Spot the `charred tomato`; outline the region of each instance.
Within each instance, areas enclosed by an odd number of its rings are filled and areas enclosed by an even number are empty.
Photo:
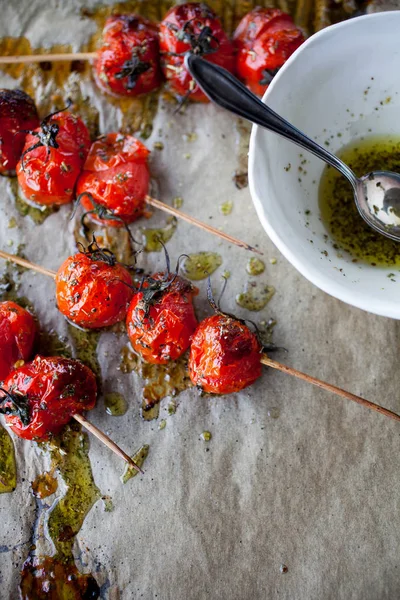
[[[95,377],[92,371],[78,360],[56,357],[45,357],[37,356],[34,360],[13,371],[5,381],[0,391],[0,412],[4,413],[7,425],[20,437],[31,440],[43,440],[48,439],[50,435],[59,433],[64,426],[70,421],[74,414],[85,412],[94,408],[96,401],[96,394],[97,390]]]
[[[243,322],[222,313],[208,317],[199,324],[192,338],[189,361],[189,372],[192,383],[206,392],[218,394],[227,394],[237,392],[250,385],[261,375],[262,368],[260,360],[261,346],[256,335]]]
[[[178,5],[170,9],[160,25],[160,47],[162,68],[171,92],[181,98],[189,97],[195,101],[208,102],[207,98],[186,69],[184,63],[184,56],[187,52],[196,54],[213,63],[221,66],[233,73],[234,68],[234,53],[233,46],[223,29],[220,21],[215,14],[206,4],[191,2]]]
[[[18,182],[23,195],[27,201],[42,205],[59,205],[71,202],[74,196],[74,190],[76,182],[86,158],[90,144],[90,138],[88,130],[82,120],[66,111],[60,111],[50,115],[43,120],[40,126],[27,135],[23,152],[17,167]]]
[[[239,24],[234,34],[233,39],[236,51],[236,73],[245,83],[250,90],[259,95],[263,95],[275,74],[291,55],[305,40],[303,33],[294,23],[292,17],[279,9],[257,7],[243,18]]]
[[[25,361],[31,359],[37,333],[37,329],[35,321],[33,317],[28,311],[11,301],[0,302],[0,381],[2,381],[7,377],[17,361]]]
[[[109,133],[95,141],[92,145],[77,184],[77,194],[90,194],[97,203],[103,206],[126,223],[130,223],[142,215],[145,204],[145,198],[149,191],[150,173],[148,165],[148,158],[150,151],[138,140],[132,136],[119,133]],[[90,217],[97,222],[112,226],[119,227],[123,224],[117,220],[106,220],[98,218],[93,212]],[[93,204],[88,195],[81,197],[81,204],[86,211],[93,211]]]
[[[87,249],[68,258],[61,266],[56,275],[56,297],[59,310],[69,320],[82,328],[95,329],[113,325],[124,319],[127,313],[129,303],[133,294],[132,287],[132,277],[127,269],[116,261],[115,256],[107,250],[99,248],[96,243],[92,242]]]
[[[158,28],[154,23],[138,15],[129,14],[127,15],[113,15],[107,19],[103,33],[103,46],[98,50],[95,68],[96,80],[102,90],[117,96],[135,96],[153,91],[161,85],[162,75],[159,60],[159,51]]]
[[[7,175],[15,175],[15,169],[23,150],[26,134],[25,130],[32,130],[39,126],[39,118],[35,104],[31,97],[21,90],[17,90],[0,89],[0,174]]]
[[[191,283],[176,274],[159,272],[144,280],[141,290],[135,293],[130,304],[126,322],[129,339],[134,350],[148,363],[164,364],[171,360],[176,360],[188,349],[191,337],[197,326],[197,320],[194,312],[193,297],[199,292]]]

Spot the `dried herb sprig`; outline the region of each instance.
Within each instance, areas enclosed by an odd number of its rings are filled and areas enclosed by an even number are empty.
[[[151,64],[149,62],[141,61],[139,57],[136,49],[134,49],[132,53],[131,59],[125,61],[122,66],[121,70],[115,73],[115,79],[119,80],[126,79],[127,81],[126,86],[125,86],[127,90],[131,90],[135,88],[138,77],[142,74],[146,72],[151,68]]]
[[[31,420],[30,417],[29,400],[27,396],[17,393],[16,392],[12,393],[0,387],[0,391],[5,395],[0,399],[0,414],[10,415],[14,415],[19,417],[21,421],[24,426],[28,426]],[[6,407],[5,403],[9,403]]]
[[[41,123],[39,132],[31,130],[21,130],[22,133],[27,133],[38,138],[38,142],[34,144],[24,151],[21,156],[21,166],[24,171],[25,168],[24,158],[26,154],[39,147],[46,147],[47,149],[46,160],[48,160],[50,153],[50,148],[58,149],[59,145],[56,138],[59,132],[59,125],[56,123],[50,123],[50,119],[57,114],[69,109],[73,101],[68,98],[67,105],[63,108],[55,111],[46,116]]]

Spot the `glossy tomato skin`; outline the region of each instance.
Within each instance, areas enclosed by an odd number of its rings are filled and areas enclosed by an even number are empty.
[[[234,71],[234,50],[231,42],[222,27],[221,23],[215,14],[209,7],[202,3],[191,2],[172,7],[160,25],[160,48],[162,60],[162,68],[171,92],[179,97],[184,97],[190,92],[190,100],[208,103],[208,99],[191,77],[184,65],[184,53],[194,50],[188,42],[181,40],[185,25],[197,38],[204,27],[209,27],[216,42],[212,41],[213,48],[218,45],[217,51],[202,54],[203,58],[232,72]]]
[[[3,386],[6,391],[27,397],[30,423],[25,426],[18,415],[5,415],[6,424],[20,437],[31,440],[47,440],[51,434],[57,434],[70,420],[74,414],[83,412],[93,409],[95,405],[97,389],[95,377],[92,371],[78,360],[56,357],[44,357],[38,356],[32,361],[13,371],[5,381]]]
[[[116,96],[136,96],[150,92],[161,86],[162,78],[159,56],[158,26],[139,15],[130,14],[128,15],[113,15],[107,19],[103,33],[103,46],[98,50],[95,68],[96,82],[102,90]]]
[[[81,119],[64,111],[51,117],[48,123],[58,125],[59,130],[55,138],[58,148],[41,146],[26,153],[17,166],[18,183],[25,199],[36,204],[45,205],[61,205],[73,201],[75,185],[84,163],[90,146],[90,140],[89,131]],[[28,134],[25,142],[24,153],[38,142],[38,137]],[[41,126],[34,131],[41,132]]]
[[[119,133],[109,133],[95,141],[92,145],[77,184],[77,195],[87,192],[91,194],[96,202],[108,209],[127,223],[131,223],[143,214],[145,203],[145,196],[149,193],[150,174],[148,163],[149,150],[138,140],[132,136]],[[107,225],[118,227],[122,224],[114,220],[104,220],[90,214],[91,219]],[[85,196],[80,200],[85,210],[90,210],[94,207],[89,198]]]
[[[258,7],[246,15],[238,25],[233,38],[236,51],[236,73],[245,83],[250,90],[260,96],[264,94],[268,86],[268,80],[272,80],[272,76],[268,72],[274,72],[280,68],[293,53],[305,40],[303,33],[294,23],[291,16],[278,9],[272,9]]]
[[[128,334],[132,347],[147,363],[164,364],[171,360],[176,360],[188,349],[192,335],[196,329],[197,323],[193,305],[193,297],[199,291],[185,279],[171,274],[168,281],[174,278],[173,283],[150,305],[146,317],[143,292],[139,292],[134,295],[130,304],[126,322]],[[165,273],[157,273],[151,278],[157,281],[163,280]]]
[[[35,104],[31,97],[21,90],[16,90],[0,89],[0,174],[5,175],[15,175],[16,166],[19,160],[24,146],[26,134],[21,130],[33,130],[39,126],[39,118]]]
[[[17,361],[21,360],[26,361],[30,359],[32,355],[37,334],[37,327],[33,316],[26,310],[14,302],[10,301],[0,302],[0,383],[7,377]]]
[[[113,325],[125,319],[130,301],[134,292],[128,287],[133,285],[131,276],[126,268],[117,263],[112,265],[100,260],[94,260],[84,253],[78,253],[66,259],[59,269],[56,275],[56,296],[58,309],[65,317],[78,326],[88,329],[95,329]]]
[[[255,380],[261,376],[262,367],[260,362],[261,354],[261,347],[257,338],[244,323],[225,315],[217,314],[207,318],[200,323],[193,336],[190,349],[189,368],[190,377],[192,382],[206,392],[218,394],[227,394],[237,392],[252,384]]]

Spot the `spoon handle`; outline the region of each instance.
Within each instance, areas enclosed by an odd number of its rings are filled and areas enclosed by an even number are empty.
[[[280,116],[271,109],[252,93],[237,79],[226,70],[193,54],[187,54],[185,58],[185,64],[190,73],[206,95],[216,104],[229,111],[252,122],[276,133],[293,142],[312,153],[338,170],[352,182],[354,188],[357,184],[357,179],[352,170],[334,155],[309,138],[303,133]]]

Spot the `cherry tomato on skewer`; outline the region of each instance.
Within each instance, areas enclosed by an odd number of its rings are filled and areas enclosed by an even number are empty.
[[[56,296],[58,309],[69,320],[82,328],[95,329],[113,325],[125,319],[130,301],[133,295],[132,286],[132,277],[126,268],[117,262],[115,257],[110,251],[99,248],[95,240],[89,245],[88,249],[69,257],[60,267],[56,275]]]
[[[197,320],[194,312],[193,297],[199,292],[191,283],[178,275],[168,271],[157,273],[144,280],[140,290],[133,297],[129,307],[126,323],[128,335],[133,349],[147,362],[159,364],[164,364],[171,360],[176,360],[188,349],[191,337],[197,326]]]
[[[47,440],[50,435],[59,433],[64,426],[70,421],[74,414],[80,414],[94,408],[96,401],[97,386],[94,374],[91,370],[78,360],[56,357],[45,357],[37,356],[33,361],[22,366],[11,373],[0,390],[0,412],[4,413],[7,425],[20,437],[30,440]]]
[[[196,54],[213,63],[221,66],[233,73],[234,68],[234,53],[233,46],[223,29],[219,20],[215,14],[206,4],[190,2],[172,7],[160,24],[160,48],[162,60],[162,68],[170,90],[180,98],[190,97],[190,99],[196,101],[207,102],[208,99],[191,77],[184,65],[184,55],[188,52]]]
[[[305,40],[303,33],[294,23],[291,16],[276,8],[267,8],[257,7],[245,16],[240,22],[233,36],[233,40],[236,51],[236,72],[239,78],[243,80],[249,89],[256,94],[263,95],[274,76],[279,69],[293,53]]]
[[[59,205],[71,202],[74,196],[74,190],[76,182],[86,158],[90,144],[90,138],[88,130],[81,119],[65,111],[58,111],[49,115],[44,119],[39,127],[27,135],[23,153],[17,167],[18,184],[26,200],[41,205]]]
[[[145,197],[149,192],[150,172],[147,162],[150,151],[138,140],[132,136],[119,133],[109,133],[95,141],[92,145],[77,184],[77,194],[89,193],[97,203],[105,207],[126,223],[131,223],[143,214],[145,203]],[[123,226],[122,222],[115,219],[101,219],[95,213],[91,213],[90,218],[99,223],[117,227]],[[89,212],[94,208],[89,196],[85,195],[80,200],[84,209]]]
[[[159,50],[158,27],[148,20],[138,15],[113,15],[107,19],[103,33],[103,46],[98,50],[95,68],[96,82],[102,90],[117,96],[135,96],[153,91],[161,85],[162,75],[159,60]]]
[[[33,316],[26,310],[14,302],[10,301],[0,302],[0,381],[2,381],[7,377],[17,361],[21,360],[25,361],[31,358],[37,334],[37,327]]]
[[[35,104],[31,97],[21,90],[17,90],[0,89],[0,174],[7,175],[15,175],[15,169],[23,150],[26,134],[23,130],[32,130],[39,126],[39,118]]]

